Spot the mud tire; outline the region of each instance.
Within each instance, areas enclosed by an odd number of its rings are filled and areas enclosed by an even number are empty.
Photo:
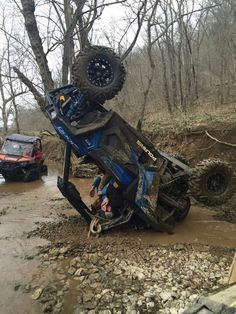
[[[224,204],[226,202],[232,197],[235,192],[236,188],[236,184],[234,175],[233,170],[227,163],[217,159],[209,159],[201,162],[195,166],[189,180],[189,188],[193,197],[198,201],[206,205],[213,206]]]
[[[37,180],[40,178],[40,171],[36,169],[30,169],[28,170],[27,170],[23,178],[23,182],[29,182]]]
[[[115,54],[113,50],[109,48],[101,46],[93,46],[83,50],[76,56],[75,61],[72,67],[72,77],[73,85],[77,86],[85,95],[86,98],[91,101],[96,101],[102,103],[107,100],[112,98],[121,90],[125,80],[125,69],[121,61],[119,56]],[[97,85],[94,80],[92,80],[91,75],[95,75],[90,70],[92,66],[96,59],[100,60],[106,68],[106,73],[102,76],[103,82],[100,86],[97,80]]]
[[[48,173],[48,169],[47,165],[42,165],[41,168],[41,173],[45,175],[49,174]]]

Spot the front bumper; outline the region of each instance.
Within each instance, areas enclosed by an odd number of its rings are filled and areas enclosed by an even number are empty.
[[[26,169],[27,165],[23,165],[11,162],[4,162],[4,161],[0,163],[0,173],[4,176],[15,178],[17,178],[18,179],[23,177],[26,171]]]

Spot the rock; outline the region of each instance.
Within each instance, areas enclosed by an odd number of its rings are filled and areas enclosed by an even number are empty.
[[[72,267],[71,266],[68,270],[68,272],[71,276],[72,275],[76,272],[76,268]]]
[[[69,248],[70,247],[63,247],[59,249],[59,253],[62,254],[64,254],[68,252]]]
[[[53,256],[58,256],[59,254],[59,249],[55,248],[52,248],[49,252],[50,255]]]
[[[191,295],[189,297],[189,301],[193,303],[193,302],[198,301],[196,300],[200,297],[196,294]]]
[[[147,308],[153,308],[155,305],[155,303],[153,302],[148,302],[147,304]]]
[[[76,267],[77,263],[81,260],[78,259],[78,257],[73,258],[70,262],[70,266],[75,267]]]
[[[148,291],[143,294],[145,298],[149,298],[153,297],[155,293]]]
[[[83,295],[83,302],[87,302],[92,300],[94,297],[94,292],[91,290],[86,290],[84,294]]]
[[[53,311],[53,308],[55,304],[55,302],[47,302],[49,303],[45,303],[43,307],[43,311],[44,313],[48,313]]]
[[[122,270],[118,269],[115,269],[113,273],[114,275],[118,275],[122,274]]]
[[[18,291],[21,286],[21,284],[15,284],[14,289],[16,291]]]
[[[55,306],[55,308],[60,309],[63,307],[63,303],[61,302],[57,302]]]
[[[216,272],[215,274],[215,278],[221,278],[222,276],[223,275],[219,272]]]
[[[88,302],[83,304],[84,308],[89,309],[90,310],[95,308],[97,304],[95,300]]]
[[[181,292],[182,299],[183,298],[185,299],[188,298],[190,295],[189,291],[184,290],[184,291]]]
[[[164,291],[160,293],[160,296],[163,302],[166,302],[170,299],[172,299],[172,293],[168,291]]]
[[[24,292],[29,292],[31,289],[31,285],[28,284],[24,286]]]
[[[175,308],[171,308],[169,309],[170,313],[171,314],[178,314],[178,310]]]
[[[39,288],[35,290],[31,297],[34,301],[35,300],[39,299],[43,291],[43,289],[41,288]]]

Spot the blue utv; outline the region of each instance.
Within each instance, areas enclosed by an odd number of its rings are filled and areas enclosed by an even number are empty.
[[[64,172],[62,177],[58,177],[58,187],[62,193],[88,223],[96,219],[96,230],[100,231],[109,229],[130,222],[163,231],[172,232],[175,223],[184,219],[188,214],[190,207],[190,194],[199,201],[207,205],[216,205],[224,203],[233,195],[235,188],[233,172],[227,163],[217,159],[203,161],[193,168],[181,157],[169,155],[159,150],[143,135],[130,125],[118,114],[111,110],[107,110],[104,105],[105,101],[114,97],[122,88],[125,78],[125,69],[120,59],[111,49],[100,46],[93,46],[79,53],[76,58],[72,69],[73,85],[64,86],[51,91],[48,96],[48,104],[46,109],[52,124],[60,137],[66,144],[64,162]],[[120,206],[113,217],[109,219],[105,219],[84,203],[76,186],[69,181],[70,159],[72,151],[76,157],[86,156],[94,163],[116,183],[117,191],[117,196],[121,201]]]

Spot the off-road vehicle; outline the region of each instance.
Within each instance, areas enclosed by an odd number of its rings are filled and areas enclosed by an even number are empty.
[[[8,181],[22,181],[27,182],[39,179],[41,175],[47,173],[47,167],[44,163],[44,159],[42,151],[42,145],[40,137],[22,135],[20,134],[13,134],[6,137],[0,151],[0,174]]]
[[[226,202],[234,193],[235,185],[233,172],[227,163],[217,159],[207,160],[192,168],[181,157],[168,155],[158,149],[143,135],[131,126],[118,114],[111,110],[107,110],[104,105],[105,100],[110,99],[115,96],[122,87],[125,79],[125,70],[118,56],[110,48],[95,46],[79,53],[73,67],[73,84],[56,89],[49,93],[48,100],[47,112],[56,131],[66,144],[63,177],[58,177],[58,187],[62,193],[88,223],[96,221],[92,228],[94,232],[108,229],[131,221],[152,227],[157,230],[164,230],[171,232],[176,221],[182,221],[187,215],[190,208],[190,194],[199,201],[207,205],[217,205]],[[119,214],[111,219],[102,218],[82,201],[79,191],[69,180],[70,160],[72,151],[77,157],[86,156],[115,181],[118,186],[123,205],[119,210]]]

